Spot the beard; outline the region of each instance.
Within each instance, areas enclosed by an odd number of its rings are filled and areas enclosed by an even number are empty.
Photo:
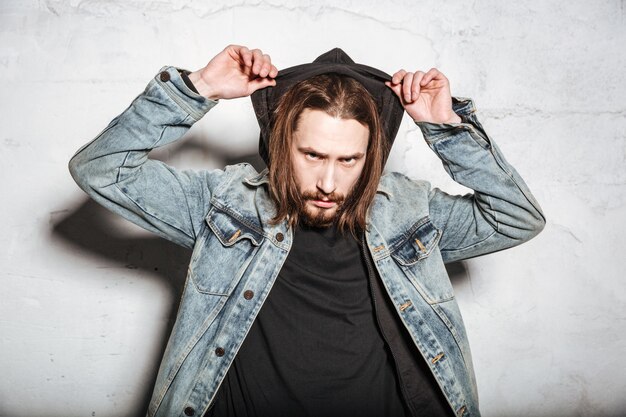
[[[334,192],[329,194],[325,194],[319,191],[306,191],[301,193],[302,203],[299,209],[299,215],[302,222],[309,227],[321,228],[325,228],[334,224],[340,216],[345,198],[345,196]],[[333,207],[329,208],[320,207],[308,204],[315,200],[323,200],[336,203]]]

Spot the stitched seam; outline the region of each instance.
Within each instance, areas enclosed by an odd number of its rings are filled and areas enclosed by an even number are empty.
[[[417,229],[430,221],[429,216],[425,216],[417,222],[408,230],[402,234],[402,238],[395,243],[389,247],[389,252],[393,252],[406,243]],[[434,226],[433,224],[433,229],[437,230]]]
[[[179,98],[171,87],[167,84],[157,79],[157,84],[161,87],[175,104],[179,106],[179,108],[187,113],[187,115],[192,117],[196,122],[202,118],[202,114],[186,104]]]
[[[124,192],[117,182],[115,185],[117,189],[138,207],[142,212],[151,217],[159,221],[180,232],[185,236],[189,238],[192,242],[195,241],[194,237],[189,235],[184,231],[177,227],[151,213],[148,211],[134,199],[128,194]]]
[[[218,209],[224,212],[237,220],[244,225],[248,227],[256,232],[260,235],[264,237],[268,237],[264,231],[260,230],[254,225],[245,219],[244,217],[233,211],[228,207],[222,204],[218,200],[211,198],[211,204]],[[206,218],[207,222],[209,217],[207,214]]]
[[[464,251],[472,248],[484,242],[493,236],[498,233],[495,229],[493,232],[483,239],[471,245],[462,248],[450,249],[441,249],[441,252],[452,253]]]

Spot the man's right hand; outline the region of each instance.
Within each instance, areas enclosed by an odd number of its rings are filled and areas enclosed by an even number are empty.
[[[244,46],[230,45],[217,55],[203,68],[190,74],[189,77],[200,94],[210,99],[229,99],[249,96],[256,90],[270,86],[277,84],[274,79],[278,72],[277,68],[272,64],[269,55],[263,53],[258,49],[251,50]]]

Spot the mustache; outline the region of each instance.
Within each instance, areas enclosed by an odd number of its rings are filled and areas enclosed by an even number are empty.
[[[342,203],[345,199],[345,195],[334,192],[329,194],[323,193],[319,191],[306,191],[302,193],[302,198],[305,200],[321,200],[334,202],[338,204]]]

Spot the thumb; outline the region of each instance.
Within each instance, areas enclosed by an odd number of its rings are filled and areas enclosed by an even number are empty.
[[[393,84],[389,81],[385,81],[385,85],[391,89],[396,95],[404,106],[405,102],[402,93],[402,84]]]
[[[268,77],[264,78],[257,78],[249,82],[250,95],[251,94],[260,89],[261,89],[272,86],[272,87],[276,85],[276,80],[272,78],[266,78]]]
[[[393,84],[389,81],[385,81],[385,85],[391,89],[396,95],[400,96],[401,94],[401,92],[402,84]]]

